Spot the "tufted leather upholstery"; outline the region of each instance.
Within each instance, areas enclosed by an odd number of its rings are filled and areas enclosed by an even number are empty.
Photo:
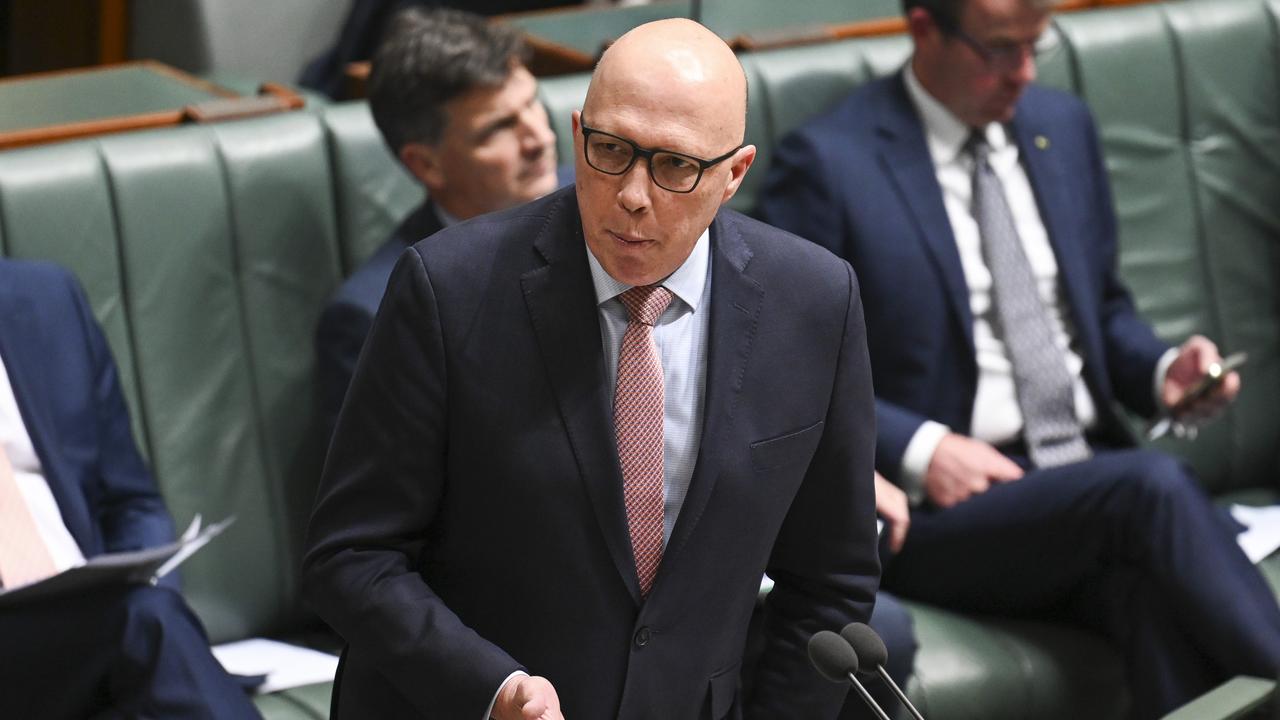
[[[173,128],[0,153],[0,254],[60,261],[81,277],[116,355],[138,438],[180,526],[199,511],[212,520],[236,513],[237,525],[191,560],[184,572],[187,595],[217,642],[255,635],[295,636],[313,629],[297,595],[296,574],[301,537],[325,446],[315,427],[312,330],[326,297],[421,199],[421,193],[383,147],[364,104],[345,104],[219,125]],[[1193,443],[1162,440],[1161,445],[1192,460],[1211,492],[1276,503],[1280,461],[1280,135],[1280,0],[1181,0],[1061,16],[1066,43],[1041,69],[1042,81],[1082,94],[1098,116],[1120,218],[1123,274],[1134,290],[1140,310],[1168,340],[1204,331],[1228,349],[1249,351],[1244,394],[1236,408]],[[1097,637],[1043,624],[977,618],[919,605],[911,607],[922,646],[911,692],[929,718],[1119,718],[1125,713],[1124,679],[1117,657]],[[733,206],[751,208],[776,139],[869,78],[892,72],[907,58],[907,40],[891,36],[763,52],[742,57],[752,86],[747,139],[759,147],[759,159]],[[586,76],[569,76],[542,84],[563,159],[573,157],[568,118],[585,93]],[[259,699],[269,718],[327,716],[328,686],[315,686]],[[1280,558],[1263,566],[1274,587],[1280,587]]]

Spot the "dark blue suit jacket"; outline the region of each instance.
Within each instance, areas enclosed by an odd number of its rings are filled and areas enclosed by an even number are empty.
[[[136,449],[114,362],[104,337],[77,282],[69,272],[47,263],[0,260],[0,350],[25,424],[67,528],[86,557],[159,545],[174,540],[173,525],[152,477]]]
[[[782,141],[766,181],[758,214],[762,219],[821,244],[850,261],[862,282],[880,428],[876,466],[889,477],[897,476],[905,446],[925,418],[939,421],[964,434],[970,428],[977,378],[968,290],[922,126],[900,73],[868,84]],[[1012,129],[1054,251],[1084,365],[1083,376],[1099,408],[1101,433],[1118,443],[1131,443],[1111,405],[1115,399],[1144,416],[1155,412],[1151,377],[1165,346],[1139,317],[1116,271],[1116,227],[1109,185],[1093,120],[1084,105],[1071,95],[1032,85],[1018,103]]]
[[[641,600],[628,534],[597,309],[574,190],[569,188],[520,207],[458,224],[407,250],[396,267],[337,424],[309,531],[303,574],[306,595],[348,645],[334,698],[341,717],[480,717],[508,673],[522,667],[553,681],[568,718],[650,719],[834,717],[845,693],[811,669],[804,650],[810,634],[868,616],[878,579],[871,473],[874,411],[857,283],[847,264],[814,245],[727,210],[710,227],[712,269],[704,427],[694,475],[650,594]],[[762,571],[777,581],[767,603],[765,647],[752,698],[740,699],[739,668]]]
[[[323,310],[317,325],[316,337],[317,369],[321,393],[320,409],[325,437],[331,435],[363,345],[367,337],[396,261],[408,246],[440,231],[444,226],[433,203],[429,198],[400,223],[387,241],[338,288]],[[558,182],[561,186],[573,184],[574,178],[573,165],[566,165],[557,169]]]

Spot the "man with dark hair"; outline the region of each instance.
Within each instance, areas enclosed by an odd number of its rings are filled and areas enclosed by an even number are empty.
[[[347,643],[335,692],[336,713],[345,718],[712,720],[731,718],[818,720],[834,717],[846,692],[810,667],[805,646],[814,632],[868,619],[878,578],[872,468],[874,413],[857,280],[848,265],[821,248],[721,207],[735,194],[755,157],[755,146],[744,145],[746,78],[732,50],[709,30],[688,20],[666,20],[632,29],[604,53],[573,123],[577,184],[525,205],[455,226],[407,249],[397,264],[336,428],[311,520],[302,573],[306,596]],[[751,689],[740,685],[744,646],[762,574],[776,581],[766,603],[761,657]]]
[[[1183,464],[1157,451],[1139,449],[1114,405],[1117,401],[1143,416],[1169,413],[1221,359],[1215,344],[1198,335],[1171,349],[1140,319],[1116,269],[1116,219],[1095,125],[1084,104],[1070,95],[1034,86],[1035,60],[1054,40],[1048,0],[907,0],[905,7],[915,54],[902,72],[867,85],[780,143],[759,210],[765,220],[821,243],[850,261],[862,280],[878,411],[877,468],[919,502],[902,552],[885,567],[884,587],[905,596],[974,612],[1052,619],[1087,627],[1107,636],[1123,654],[1134,691],[1133,716],[1156,717],[1237,673],[1273,677],[1280,666],[1280,610],[1271,591],[1235,543],[1234,535]],[[1215,390],[1179,420],[1211,415],[1235,397],[1241,380],[1231,372]]]
[[[38,581],[103,553],[139,550],[174,541],[174,527],[155,483],[135,445],[114,362],[105,339],[74,276],[49,263],[0,259],[0,587],[11,589]],[[154,585],[105,586],[67,596],[20,601],[9,598],[0,613],[0,717],[75,720],[83,718],[211,718],[236,720],[260,717],[252,703],[211,654],[204,629],[179,592],[174,573]]]
[[[323,312],[316,333],[325,430],[331,430],[396,257],[412,243],[458,221],[534,199],[553,190],[563,181],[557,172],[554,138],[533,77],[523,65],[528,53],[520,36],[508,26],[490,23],[476,15],[457,10],[412,8],[397,14],[375,58],[370,79],[370,106],[376,123],[393,154],[427,190],[427,200],[401,223],[387,242],[343,284]]]

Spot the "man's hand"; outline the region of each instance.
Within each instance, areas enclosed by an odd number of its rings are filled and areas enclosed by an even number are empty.
[[[1216,345],[1203,336],[1195,335],[1182,344],[1175,359],[1168,368],[1161,394],[1161,398],[1166,407],[1174,408],[1185,398],[1187,394],[1209,371],[1211,365],[1222,360]],[[1179,408],[1174,420],[1194,425],[1217,416],[1237,395],[1241,386],[1240,375],[1232,370],[1208,394],[1184,408]]]
[[[903,547],[910,523],[909,504],[906,494],[899,488],[891,483],[878,472],[874,472],[876,512],[884,520],[889,537],[889,549],[896,554]]]
[[[926,496],[939,508],[951,507],[987,490],[991,484],[1016,480],[1022,477],[1024,470],[987,443],[954,433],[948,433],[938,445],[932,457],[924,480]]]
[[[550,682],[545,677],[518,675],[509,679],[500,690],[495,702],[492,715],[495,720],[564,720],[556,691]]]

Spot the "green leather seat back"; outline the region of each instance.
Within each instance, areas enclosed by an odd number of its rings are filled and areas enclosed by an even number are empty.
[[[333,175],[332,179],[338,219],[343,276],[350,274],[384,242],[403,218],[424,200],[424,190],[393,156],[383,141],[365,102],[347,102],[319,109],[319,116],[327,132]]]
[[[574,164],[576,158],[573,149],[572,112],[581,109],[591,75],[584,73],[542,78],[539,83],[539,93],[547,110],[549,122],[556,137],[556,146],[558,161],[561,165]]]
[[[1280,205],[1280,150],[1275,142],[1280,129],[1280,75],[1277,71],[1274,13],[1256,0],[1156,4],[1063,16],[1060,21],[1072,46],[1082,94],[1098,118],[1120,219],[1122,274],[1131,287],[1141,313],[1171,342],[1198,332],[1215,339],[1225,351],[1248,351],[1252,360],[1243,374],[1246,387],[1236,407],[1193,442],[1166,440],[1159,444],[1189,459],[1208,488],[1215,492],[1260,485],[1274,487],[1280,431],[1272,406],[1280,391],[1280,297],[1274,282],[1280,267]]]
[[[94,144],[74,143],[36,149],[0,153],[0,252],[9,257],[53,260],[74,271],[83,285],[115,353],[126,401],[131,408],[139,408],[137,371],[134,358],[132,320],[127,311],[121,265],[118,258],[119,236],[108,173]],[[132,417],[134,433],[145,456],[150,456],[143,414],[135,412]]]
[[[323,300],[342,276],[325,130],[313,114],[297,113],[215,126],[168,129],[0,154],[4,253],[15,256],[49,258],[65,263],[83,280],[120,366],[137,433],[176,521],[183,526],[198,512],[211,522],[235,514],[237,524],[184,565],[184,591],[216,641],[284,631],[301,622],[295,581],[302,525],[308,512],[323,449],[312,429],[312,332]]]

